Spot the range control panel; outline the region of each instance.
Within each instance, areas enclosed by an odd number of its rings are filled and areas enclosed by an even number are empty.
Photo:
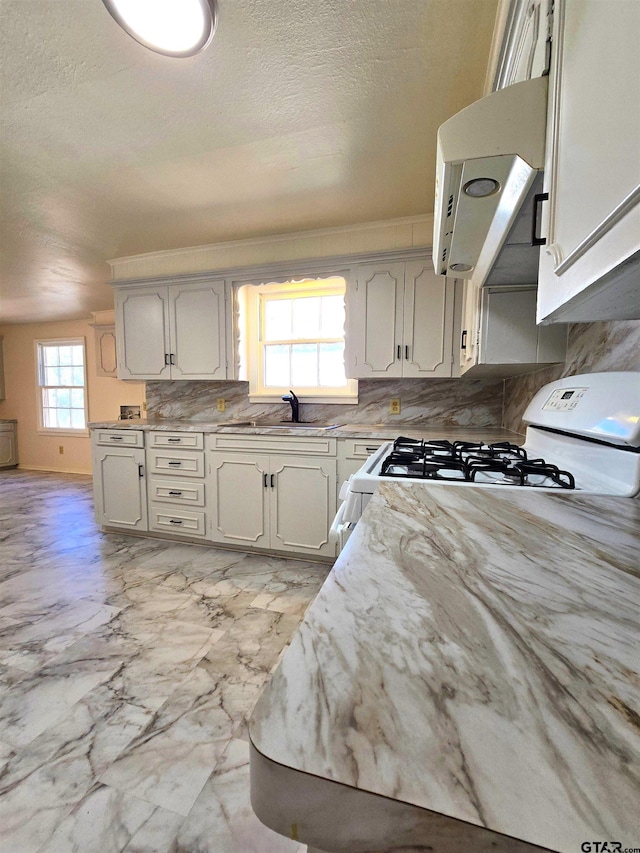
[[[574,388],[572,389],[560,388],[553,391],[543,406],[542,410],[563,412],[562,411],[573,411],[588,389],[586,388]]]

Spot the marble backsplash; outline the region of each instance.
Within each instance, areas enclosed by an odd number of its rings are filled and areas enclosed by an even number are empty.
[[[299,416],[302,421],[323,423],[404,424],[415,422],[430,422],[437,426],[452,426],[499,427],[502,419],[503,405],[503,381],[433,380],[398,380],[360,380],[359,385],[359,401],[357,405],[345,405],[301,403]],[[243,419],[290,419],[290,406],[285,403],[277,404],[269,403],[255,404],[248,400],[248,382],[182,381],[147,382],[146,389],[147,417],[151,419],[169,419],[182,418],[206,422],[215,422]],[[390,398],[401,398],[401,414],[392,416],[389,412]],[[217,398],[225,398],[226,408],[224,414],[217,411]]]
[[[543,385],[562,377],[590,372],[603,372],[628,370],[640,371],[640,320],[624,320],[574,324],[569,326],[567,358],[564,365],[558,365],[528,374],[508,379],[504,381],[504,409],[502,426],[522,434],[525,430],[522,416],[530,399]]]

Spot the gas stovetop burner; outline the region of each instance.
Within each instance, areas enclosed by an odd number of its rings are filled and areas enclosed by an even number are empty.
[[[480,485],[484,484],[575,489],[574,476],[541,459],[528,460],[526,451],[520,446],[507,442],[494,443],[438,440],[417,440],[400,436],[394,443],[392,452],[382,461],[380,475],[390,477],[468,482]]]

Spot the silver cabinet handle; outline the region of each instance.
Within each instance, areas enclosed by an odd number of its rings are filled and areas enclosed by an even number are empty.
[[[270,477],[270,484],[272,489],[275,488],[275,475],[271,474]]]
[[[144,466],[141,464],[139,464],[138,467],[138,474],[141,479],[144,475]]]
[[[166,440],[169,442],[180,442],[183,440],[179,437],[170,437]]]
[[[380,448],[377,446],[373,447],[365,447],[365,451],[369,453],[372,453],[376,451],[376,450]]]
[[[170,363],[169,357],[169,353],[165,353],[164,357],[164,361],[165,365],[169,365]]]
[[[179,466],[183,463],[180,461],[168,461],[167,465],[168,464],[170,466]]]
[[[405,347],[405,360],[409,360],[409,347],[407,344]]]
[[[170,363],[171,365],[175,365],[175,354],[171,353],[170,356]]]
[[[111,436],[110,439],[114,441],[121,441],[123,440],[123,436]]]
[[[170,519],[169,522],[171,524],[181,525],[183,523],[182,520]]]
[[[264,488],[267,488],[268,486],[268,475],[265,473],[264,472],[263,479]]]
[[[171,491],[171,490],[168,492],[169,496],[182,496],[182,491]]]
[[[400,360],[401,358],[401,346],[399,345],[397,345],[397,359]]]

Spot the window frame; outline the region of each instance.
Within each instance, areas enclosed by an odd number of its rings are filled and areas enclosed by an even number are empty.
[[[246,288],[243,297],[246,314],[244,326],[245,342],[244,353],[247,360],[246,378],[249,382],[249,402],[270,402],[279,403],[283,394],[288,393],[289,387],[276,388],[264,385],[264,348],[267,343],[272,344],[278,342],[264,340],[264,325],[263,296],[283,299],[342,294],[346,301],[347,277],[340,273],[258,282],[243,282],[238,289]],[[358,380],[347,377],[344,389],[326,386],[296,387],[292,389],[300,399],[313,403],[344,404],[352,405],[358,403]],[[284,343],[311,342],[317,340],[309,338]],[[341,338],[346,343],[346,331]]]
[[[34,341],[36,376],[36,393],[38,420],[37,434],[46,435],[89,436],[89,430],[87,425],[89,421],[88,382],[87,365],[87,351],[86,340],[84,336],[69,338],[38,339]],[[43,390],[49,388],[78,388],[83,387],[84,395],[84,416],[85,426],[81,428],[66,427],[62,428],[45,426],[44,419]],[[84,381],[82,386],[50,386],[44,384],[44,362],[42,348],[48,346],[83,346],[83,377]]]

